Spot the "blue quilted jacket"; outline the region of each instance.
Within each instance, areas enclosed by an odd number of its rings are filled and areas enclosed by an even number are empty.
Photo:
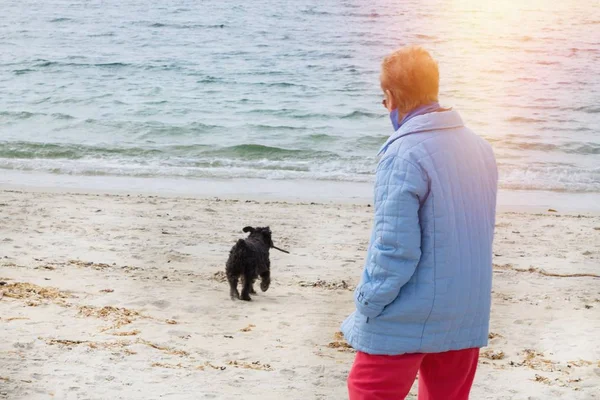
[[[450,110],[420,115],[406,122],[383,146],[376,175],[374,225],[362,279],[355,292],[356,311],[343,323],[342,330],[347,340],[355,349],[370,354],[398,355],[408,353],[432,353],[487,346],[490,314],[492,274],[492,254],[497,188],[497,168],[491,145],[467,128],[456,111]]]

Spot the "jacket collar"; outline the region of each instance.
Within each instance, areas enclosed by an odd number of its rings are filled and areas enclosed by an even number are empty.
[[[388,149],[391,144],[402,137],[412,134],[417,133],[436,130],[441,130],[458,128],[465,126],[458,112],[451,109],[445,109],[444,111],[434,112],[417,116],[411,119],[401,126],[386,142],[381,148],[378,153],[378,155],[382,155]]]

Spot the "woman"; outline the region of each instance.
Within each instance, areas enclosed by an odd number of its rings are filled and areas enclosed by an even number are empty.
[[[381,159],[376,173],[374,226],[364,272],[355,293],[356,310],[343,324],[342,329],[347,340],[358,352],[348,380],[350,400],[391,400],[405,399],[419,371],[419,400],[467,400],[475,374],[480,348],[487,345],[490,313],[492,272],[492,253],[497,187],[497,169],[491,145],[467,128],[456,111],[442,108],[438,103],[439,75],[437,64],[425,49],[407,46],[386,57],[382,63],[381,85],[385,98],[383,102],[390,114],[395,133],[389,138],[380,151]]]

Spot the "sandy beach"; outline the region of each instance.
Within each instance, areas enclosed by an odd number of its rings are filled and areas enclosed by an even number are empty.
[[[0,324],[3,339],[0,343],[0,399],[345,399],[345,381],[354,354],[338,335],[340,322],[353,310],[352,291],[361,273],[370,230],[372,208],[366,204],[310,203],[150,196],[134,194],[101,194],[0,190]],[[493,307],[489,347],[483,350],[472,399],[598,399],[600,390],[600,216],[545,209],[540,213],[503,211],[498,214],[495,246]],[[271,225],[276,245],[289,250],[290,254],[271,253],[273,284],[268,292],[256,295],[253,302],[230,301],[223,271],[228,252],[245,225]]]

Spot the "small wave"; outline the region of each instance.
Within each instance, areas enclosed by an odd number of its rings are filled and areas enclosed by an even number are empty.
[[[25,111],[0,111],[0,117],[9,117],[17,119],[28,119],[40,114],[38,113],[33,113]]]
[[[317,10],[314,8],[310,8],[301,11],[302,14],[314,16],[326,16],[333,15],[329,12],[325,11],[321,11]]]
[[[570,154],[589,155],[595,155],[600,154],[600,144],[589,142],[568,142],[560,144],[556,144],[539,142],[528,142],[514,141],[498,140],[497,143],[503,147],[520,150],[528,150],[549,152],[553,151],[557,151]]]
[[[591,114],[596,114],[600,113],[600,106],[592,105],[587,105],[589,106],[584,106],[575,108],[572,110],[577,111],[579,111]]]
[[[355,13],[349,12],[351,13],[343,13],[340,15],[345,16],[353,17],[368,18],[378,18],[382,16],[382,15],[376,12],[366,13]]]
[[[522,168],[514,166],[507,166],[499,165],[500,187],[504,189],[515,190],[541,190],[567,192],[600,192],[600,168],[590,169],[556,166],[539,166]]]
[[[0,143],[0,158],[11,159],[33,159],[37,158],[50,159],[56,159],[60,158],[65,159],[76,159],[81,158],[76,150],[71,146],[63,146],[59,145],[21,142],[14,142],[12,143]]]
[[[278,87],[282,88],[295,87],[306,87],[306,85],[299,84],[288,82],[276,82],[274,83],[265,83],[266,86],[271,87]]]
[[[35,72],[35,70],[26,68],[25,69],[21,69],[15,70],[13,71],[15,75],[23,75],[28,73]]]
[[[74,20],[73,19],[65,17],[61,17],[59,18],[55,18],[50,20],[51,23],[70,22]]]
[[[261,131],[302,131],[308,129],[305,127],[299,127],[284,125],[275,125],[255,124],[247,124],[246,127],[256,130]]]
[[[75,119],[75,117],[68,114],[58,113],[55,113],[51,114],[51,116],[57,119],[64,120],[71,120]]]
[[[319,164],[317,169],[313,163],[279,162],[272,163],[261,160],[249,162],[239,162],[228,160],[216,160],[212,162],[202,162],[190,164],[185,167],[165,165],[143,165],[119,162],[111,164],[104,163],[100,164],[76,161],[37,160],[13,161],[0,159],[0,169],[14,170],[41,171],[59,174],[86,176],[128,176],[152,178],[158,177],[210,178],[225,179],[238,178],[271,179],[275,180],[284,179],[295,179],[329,181],[366,182],[371,180],[371,168],[368,166],[368,172],[343,165],[336,161]]]
[[[357,145],[361,147],[371,148],[373,149],[377,149],[383,145],[389,137],[390,136],[372,136],[366,135],[368,136],[361,136],[357,141]]]
[[[576,146],[568,152],[571,152],[577,154],[589,154],[600,155],[600,145],[595,143],[586,143],[588,144],[578,145]]]
[[[344,119],[350,119],[369,118],[381,118],[385,117],[381,114],[374,113],[356,110],[348,114],[342,116],[341,118]]]
[[[244,112],[248,114],[253,114],[275,116],[282,116],[294,119],[301,120],[305,120],[326,119],[339,118],[335,114],[315,113],[302,113],[296,110],[290,109],[280,108],[282,109],[252,109]]]
[[[227,26],[224,24],[214,24],[210,25],[200,24],[180,24],[164,23],[157,22],[153,23],[149,23],[148,26],[152,28],[162,28],[185,29],[189,29],[210,28],[224,28]]]
[[[59,64],[56,62],[44,60],[38,60],[39,62],[35,66],[40,68],[53,66]]]
[[[34,66],[38,68],[44,68],[57,66],[68,67],[87,67],[110,68],[119,68],[131,66],[133,65],[131,64],[120,62],[94,63],[78,63],[54,61],[44,60],[39,60]]]
[[[325,151],[321,151],[297,149],[291,149],[255,144],[244,144],[211,150],[204,152],[201,156],[208,157],[215,157],[228,159],[257,160],[266,159],[272,161],[294,160],[297,161],[310,161],[340,159],[335,153]]]
[[[295,83],[289,82],[239,82],[237,83],[254,86],[259,86],[271,88],[301,88],[303,89],[310,88],[312,87],[302,84]]]
[[[163,145],[133,146],[129,147],[57,143],[22,142],[0,142],[0,158],[9,159],[53,159],[76,160],[84,159],[107,160],[120,160],[135,159],[142,163],[151,160],[166,162],[172,158],[194,160],[195,162],[219,159],[258,160],[264,159],[274,161],[288,160],[303,161],[333,159],[340,158],[335,153],[327,151],[318,151],[310,149],[292,149],[256,144],[245,144],[219,148],[212,146],[199,144],[179,145]]]
[[[98,67],[115,68],[126,67],[131,65],[131,64],[120,62],[110,62],[112,63],[107,63],[87,64],[75,64],[73,65],[80,66],[87,66]]]
[[[431,35],[421,34],[417,34],[414,36],[418,39],[427,40],[437,40],[438,38],[437,36]]]
[[[293,113],[289,115],[291,118],[303,120],[304,119],[328,119],[332,118],[332,114],[316,113],[307,113],[305,114]]]
[[[162,153],[160,149],[134,147],[130,148],[122,147],[113,147],[91,146],[80,144],[47,143],[31,142],[0,142],[0,158],[11,159],[57,159],[76,160],[88,157],[95,158],[103,158],[112,156],[127,157],[136,157],[154,155]]]
[[[113,32],[107,32],[105,33],[101,33],[89,34],[88,37],[113,37],[117,35]]]
[[[530,134],[531,135],[523,134],[518,134],[510,133],[512,134],[508,134],[504,137],[514,139],[540,139],[541,137],[540,135]],[[495,140],[500,141],[504,140],[501,138],[495,138]]]
[[[326,134],[312,134],[308,136],[309,141],[315,143],[329,143],[337,141],[340,139],[338,136],[334,136]]]
[[[223,79],[218,77],[210,76],[208,76],[196,81],[196,83],[201,83],[199,84],[206,83],[223,83]]]
[[[244,155],[260,155],[277,153],[278,154],[296,154],[302,152],[301,150],[294,150],[277,147],[268,146],[255,144],[244,144],[234,146],[226,147],[213,151],[216,153],[234,153]]]
[[[543,120],[539,119],[525,117],[515,116],[517,117],[512,117],[507,119],[506,121],[508,122],[519,123],[539,123],[544,122]]]

